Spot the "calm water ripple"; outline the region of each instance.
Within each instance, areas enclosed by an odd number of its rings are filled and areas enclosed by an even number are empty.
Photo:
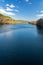
[[[0,25],[0,65],[43,65],[43,30],[36,29],[38,28],[37,27],[33,25],[25,24],[18,24],[14,25]]]

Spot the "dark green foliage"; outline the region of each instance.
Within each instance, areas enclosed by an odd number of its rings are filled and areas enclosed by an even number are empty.
[[[37,25],[39,28],[43,28],[43,18],[42,18],[37,21]]]

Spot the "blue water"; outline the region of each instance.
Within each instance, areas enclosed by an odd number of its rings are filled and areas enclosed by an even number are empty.
[[[0,65],[43,65],[43,31],[38,29],[37,28],[35,25],[23,24],[16,24],[14,25],[0,25]]]

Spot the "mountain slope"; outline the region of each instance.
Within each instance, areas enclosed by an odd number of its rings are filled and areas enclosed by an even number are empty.
[[[24,20],[15,20],[8,16],[3,16],[5,15],[0,14],[0,24],[11,24],[22,23],[28,23]]]
[[[3,16],[5,15],[0,14],[0,24],[15,24],[16,23],[15,20],[8,16]]]
[[[22,23],[27,23],[31,24],[36,25],[37,22],[36,21],[32,21],[22,20],[15,20],[8,16],[3,16],[5,15],[0,14],[0,24],[11,24]]]

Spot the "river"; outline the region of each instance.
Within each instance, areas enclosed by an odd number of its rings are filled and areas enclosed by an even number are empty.
[[[43,65],[43,30],[39,30],[35,25],[25,24],[17,24],[13,25],[0,25],[0,65]]]

